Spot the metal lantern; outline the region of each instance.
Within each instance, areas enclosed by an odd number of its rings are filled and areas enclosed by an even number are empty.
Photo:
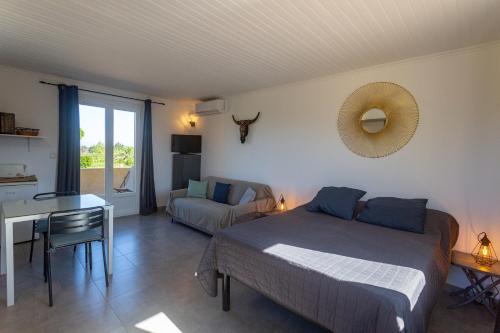
[[[478,235],[478,242],[471,253],[475,259],[476,262],[481,265],[491,266],[497,262],[499,262],[491,242],[488,238],[486,233],[483,232]]]
[[[287,209],[285,200],[283,194],[280,194],[279,201],[278,199],[277,209],[282,212],[286,211]]]

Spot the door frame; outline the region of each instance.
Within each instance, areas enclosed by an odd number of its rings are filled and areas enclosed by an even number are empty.
[[[139,196],[142,152],[142,126],[144,114],[144,103],[137,101],[110,96],[93,94],[88,92],[79,92],[79,104],[92,106],[106,109],[105,110],[105,199],[114,205],[114,216],[134,215],[139,213]],[[121,110],[135,113],[135,145],[134,150],[135,172],[135,192],[115,193],[113,189],[113,157],[114,135],[114,110]]]

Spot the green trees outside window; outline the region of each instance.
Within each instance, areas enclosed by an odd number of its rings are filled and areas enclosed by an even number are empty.
[[[98,143],[89,147],[82,146],[80,150],[80,168],[105,168],[105,148],[103,142],[98,142]],[[135,156],[134,151],[134,147],[123,145],[125,144],[117,143],[114,145],[113,164],[115,168],[128,168],[132,167],[135,163],[134,158]]]

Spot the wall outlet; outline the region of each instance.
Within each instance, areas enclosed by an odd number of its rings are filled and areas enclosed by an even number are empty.
[[[56,153],[50,153],[49,156],[50,159],[56,159]]]

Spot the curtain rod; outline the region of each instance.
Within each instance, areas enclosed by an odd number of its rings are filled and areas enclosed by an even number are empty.
[[[116,97],[133,100],[145,102],[145,100],[143,99],[136,98],[124,96],[113,94],[102,92],[91,90],[84,89],[78,88],[79,90],[92,93],[99,94],[103,95]],[[44,84],[55,86],[58,86],[58,84],[48,82],[44,81],[39,81],[39,83]],[[152,101],[151,103],[154,104],[165,105],[165,103]]]

